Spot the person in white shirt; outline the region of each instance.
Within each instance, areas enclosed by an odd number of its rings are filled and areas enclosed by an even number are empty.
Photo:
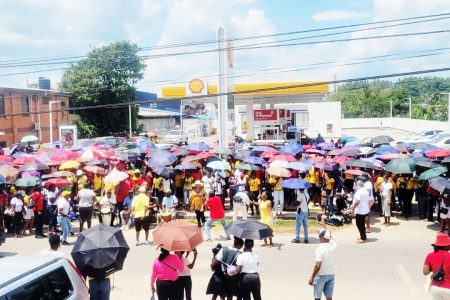
[[[198,253],[196,249],[193,250],[194,257],[191,263],[188,258],[189,252],[184,257],[185,251],[176,251],[175,253],[183,262],[184,266],[184,270],[178,272],[178,279],[176,280],[178,288],[180,289],[178,293],[180,299],[184,299],[184,293],[187,300],[193,300],[191,295],[192,291],[192,285],[191,270],[195,265],[196,260],[198,255]]]
[[[168,190],[173,190],[171,189],[175,190],[172,186],[173,184],[172,179],[168,178],[163,178],[162,183],[163,191]]]
[[[246,239],[244,243],[244,249],[243,253],[238,256],[236,261],[237,269],[237,273],[241,275],[240,286],[239,285],[240,296],[244,299],[251,299],[249,295],[252,295],[254,300],[261,300],[261,284],[259,274],[258,275],[259,258],[258,254],[252,251],[254,245],[254,241],[250,239]]]
[[[116,206],[117,202],[115,196],[114,198],[113,193],[111,189],[109,189],[104,196],[102,196],[99,202],[100,208],[100,213],[101,211],[99,218],[100,219],[100,223],[103,223],[103,214],[109,215],[110,213],[111,217],[109,218],[105,218],[110,220],[109,224],[104,224],[107,225],[114,226],[114,224],[116,213]]]
[[[56,202],[57,206],[57,220],[60,225],[62,232],[63,232],[62,245],[71,245],[67,241],[68,236],[71,231],[72,233],[72,226],[70,221],[70,217],[69,215],[71,208],[69,200],[71,193],[70,191],[63,191],[60,196]]]
[[[86,222],[89,229],[91,227],[91,223],[93,212],[93,199],[96,195],[94,191],[93,190],[89,188],[89,183],[85,183],[84,188],[79,191],[77,196],[78,200],[79,213],[80,219],[80,232],[83,231],[83,227],[85,222]]]
[[[244,192],[246,189],[246,178],[245,180],[244,175],[241,171],[237,177],[236,185],[238,193],[239,192]]]
[[[23,197],[23,191],[20,191],[11,199],[10,204],[14,211],[14,222],[15,238],[20,238],[22,237],[21,232],[22,234],[23,219],[23,215],[22,211],[24,206]]]
[[[170,189],[166,190],[164,190],[164,197],[162,203],[162,208],[164,212],[170,212],[172,218],[175,218],[176,214],[176,208],[178,204],[178,201],[175,195],[172,195],[172,193]]]
[[[49,239],[50,249],[44,249],[36,255],[40,256],[52,258],[64,258],[68,259],[64,252],[60,251],[58,251],[60,247],[61,242],[60,241],[60,236],[56,234],[50,234]]]
[[[308,213],[309,193],[305,189],[301,189],[296,191],[297,201],[299,203],[297,209],[295,228],[295,238],[290,242],[295,243],[300,243],[300,233],[302,224],[304,228],[304,243],[308,243],[308,223],[307,225]]]
[[[380,188],[382,203],[382,209],[384,217],[385,222],[382,224],[388,226],[390,225],[391,209],[391,204],[392,192],[393,188],[392,183],[389,182],[389,177],[388,175],[384,175],[382,185],[381,183]]]
[[[214,178],[210,172],[207,172],[206,175],[203,176],[201,180],[203,184],[206,195],[208,195],[211,193],[212,189],[212,185],[214,181]]]
[[[332,300],[335,279],[334,262],[334,258],[333,253],[337,246],[334,240],[332,240],[331,233],[328,229],[322,229],[319,233],[319,237],[320,243],[319,247],[315,250],[315,263],[314,267],[313,272],[309,280],[309,285],[314,286],[314,299],[321,299],[323,293],[327,300]]]
[[[251,204],[250,203],[250,200],[246,192],[237,192],[231,200],[232,202],[233,200],[233,221],[237,221],[239,212],[241,212],[242,220],[247,220],[247,205]]]
[[[369,208],[371,208],[375,201],[373,189],[373,185],[369,177],[367,176],[365,176],[364,181],[364,188],[368,191],[369,197]],[[365,220],[366,232],[367,233],[371,233],[370,222],[370,210]]]
[[[366,243],[367,239],[365,227],[365,220],[370,211],[369,201],[370,197],[368,191],[364,187],[364,183],[358,180],[356,183],[357,190],[354,195],[353,205],[352,210],[355,215],[356,225],[360,234],[360,238],[356,241],[359,243]]]

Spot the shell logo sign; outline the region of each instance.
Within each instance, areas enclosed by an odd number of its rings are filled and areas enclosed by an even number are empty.
[[[202,93],[205,87],[205,86],[202,80],[198,79],[192,79],[189,83],[188,87],[191,93],[194,94],[198,94]]]

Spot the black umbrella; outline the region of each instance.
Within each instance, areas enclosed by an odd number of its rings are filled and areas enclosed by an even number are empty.
[[[445,158],[440,162],[443,163],[450,163],[450,156]]]
[[[235,151],[232,155],[235,159],[243,160],[246,157],[250,156],[251,152],[250,150],[237,150],[239,151]]]
[[[369,161],[362,160],[358,159],[353,159],[345,163],[346,166],[356,167],[370,169],[377,169],[375,165]]]
[[[371,139],[370,142],[374,144],[388,144],[395,140],[391,137],[386,135],[380,135],[382,136],[377,136]]]
[[[157,174],[165,178],[173,178],[175,175],[175,170],[167,167],[156,167],[152,170]]]
[[[347,149],[349,150],[345,150],[340,153],[341,156],[356,156],[360,154],[361,152],[359,150],[355,149]]]
[[[226,231],[230,234],[240,238],[245,239],[261,240],[265,238],[273,237],[273,231],[269,226],[258,221],[252,220],[243,220],[239,221],[234,221],[228,225]]]
[[[73,259],[77,267],[83,275],[101,279],[113,273],[122,269],[124,261],[129,250],[129,247],[125,240],[121,230],[113,227],[101,224],[99,224],[91,228],[80,233],[80,235],[77,240],[71,253]]]
[[[26,171],[36,171],[49,170],[49,168],[46,164],[42,163],[33,163],[31,164],[26,164],[20,167],[19,171],[23,172]]]

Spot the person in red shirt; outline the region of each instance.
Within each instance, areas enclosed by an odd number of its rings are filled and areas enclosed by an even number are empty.
[[[44,216],[44,193],[43,195],[41,186],[36,186],[32,195],[31,196],[32,201],[33,199],[34,207],[33,207],[35,218],[35,238],[42,238],[47,236],[43,234]]]
[[[124,209],[123,207],[123,203],[128,194],[129,191],[132,190],[132,186],[130,184],[127,180],[123,180],[125,181],[122,181],[117,185],[115,189],[116,201],[116,208],[118,211],[120,216],[120,212]],[[126,224],[122,224],[120,225],[124,225]]]
[[[211,240],[210,229],[212,224],[216,221],[220,222],[222,225],[224,229],[225,234],[227,235],[227,239],[230,240],[230,236],[228,232],[226,231],[225,214],[221,199],[222,198],[218,195],[210,194],[210,198],[206,201],[205,208],[210,208],[210,216],[209,218],[204,225],[205,226],[205,230],[206,236],[207,237],[206,241],[213,241]]]
[[[449,253],[450,245],[450,237],[446,234],[438,233],[436,237],[436,241],[432,244],[434,251],[428,254],[425,260],[423,268],[423,274],[428,276],[431,271],[434,275],[442,267],[444,275],[443,280],[439,281],[433,280],[431,284],[431,293],[434,299],[448,299],[450,295],[450,257]]]

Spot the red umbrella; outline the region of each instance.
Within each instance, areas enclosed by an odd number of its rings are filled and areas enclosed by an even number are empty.
[[[335,156],[332,160],[335,162],[341,164],[339,165],[343,165],[350,160],[351,160],[351,158],[346,156]]]
[[[311,145],[303,145],[303,151],[305,151],[309,149],[313,149],[314,147]]]
[[[321,162],[327,160],[324,157],[320,156],[313,156],[308,159],[308,160],[314,163],[317,162]]]
[[[13,162],[14,160],[15,159],[10,156],[4,155],[0,155],[0,162]]]
[[[50,160],[56,162],[62,162],[66,161],[71,160],[73,159],[73,155],[70,155],[66,153],[55,153],[50,156]]]
[[[178,146],[173,146],[175,147],[171,147],[169,150],[169,152],[174,153],[179,151],[186,150],[184,147]]]
[[[279,154],[279,152],[275,150],[271,151],[265,151],[260,154],[260,157],[265,159],[272,158],[274,156]]]
[[[450,156],[450,151],[443,149],[438,148],[438,149],[431,150],[425,153],[427,154],[424,154],[428,157],[432,158],[445,157]]]
[[[210,157],[214,157],[217,156],[209,152],[202,152],[198,154],[195,156],[199,159],[206,159]]]
[[[191,251],[203,242],[203,237],[201,228],[200,228],[195,225],[191,224],[181,221],[171,221],[159,227],[153,231],[153,243],[160,246],[165,249],[169,251]]]
[[[39,160],[34,157],[30,157],[22,156],[23,157],[16,158],[13,162],[13,164],[18,165],[31,164],[42,163]]]
[[[355,176],[368,175],[367,173],[361,170],[357,169],[350,169],[343,172],[346,174]]]
[[[323,152],[321,150],[315,149],[308,149],[305,152],[306,154],[310,154],[323,155]]]
[[[73,185],[67,179],[61,178],[52,178],[48,180],[44,183],[44,186],[48,186],[52,184],[59,188],[63,188]]]
[[[269,162],[272,162],[276,160],[280,160],[290,162],[295,162],[297,161],[294,156],[286,154],[282,154],[274,156],[269,159]]]

